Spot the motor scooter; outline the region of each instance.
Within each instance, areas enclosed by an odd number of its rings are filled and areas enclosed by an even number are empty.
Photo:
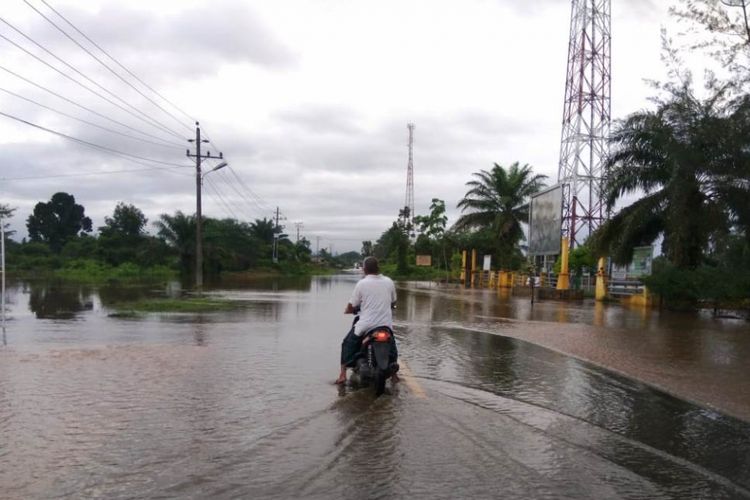
[[[386,381],[399,371],[399,365],[393,357],[396,349],[392,349],[392,345],[395,341],[393,330],[386,326],[379,326],[368,331],[362,335],[362,345],[353,362],[353,370],[352,381],[357,385],[364,387],[368,386],[372,383],[374,385],[376,397],[384,394]],[[355,315],[354,324],[358,321],[359,317]]]

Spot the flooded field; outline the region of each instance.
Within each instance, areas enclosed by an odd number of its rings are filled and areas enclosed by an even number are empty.
[[[352,319],[341,314],[357,276],[338,276],[226,286],[209,292],[242,303],[237,310],[199,314],[152,314],[131,318],[110,318],[113,300],[163,294],[165,290],[100,288],[28,283],[11,286],[10,320],[0,348],[0,498],[391,498],[408,496],[438,498],[750,498],[750,422],[683,400],[597,365],[611,366],[619,372],[639,372],[616,352],[635,352],[630,358],[643,359],[643,379],[683,375],[688,382],[715,376],[719,385],[746,368],[750,353],[747,323],[625,310],[616,306],[538,304],[488,291],[444,290],[416,284],[401,284],[396,321],[401,358],[406,366],[404,381],[378,400],[370,390],[334,387],[340,343]],[[741,386],[737,398],[750,398]]]

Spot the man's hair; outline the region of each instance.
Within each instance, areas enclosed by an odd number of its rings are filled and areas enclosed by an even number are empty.
[[[365,274],[379,274],[379,263],[376,257],[370,256],[364,259],[363,266]]]

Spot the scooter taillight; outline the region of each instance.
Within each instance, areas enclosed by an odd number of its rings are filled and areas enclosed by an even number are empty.
[[[388,331],[384,330],[378,330],[380,331],[376,331],[373,335],[373,339],[377,342],[388,342],[390,339],[390,334]]]

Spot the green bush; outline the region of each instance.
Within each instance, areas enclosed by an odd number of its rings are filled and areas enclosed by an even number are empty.
[[[685,309],[694,308],[701,304],[713,306],[738,304],[750,297],[750,272],[746,269],[737,269],[731,270],[723,267],[703,266],[693,269],[681,269],[660,259],[656,259],[654,263],[654,272],[649,276],[643,278],[644,283],[648,286],[650,290],[660,296],[668,307],[676,309]]]

